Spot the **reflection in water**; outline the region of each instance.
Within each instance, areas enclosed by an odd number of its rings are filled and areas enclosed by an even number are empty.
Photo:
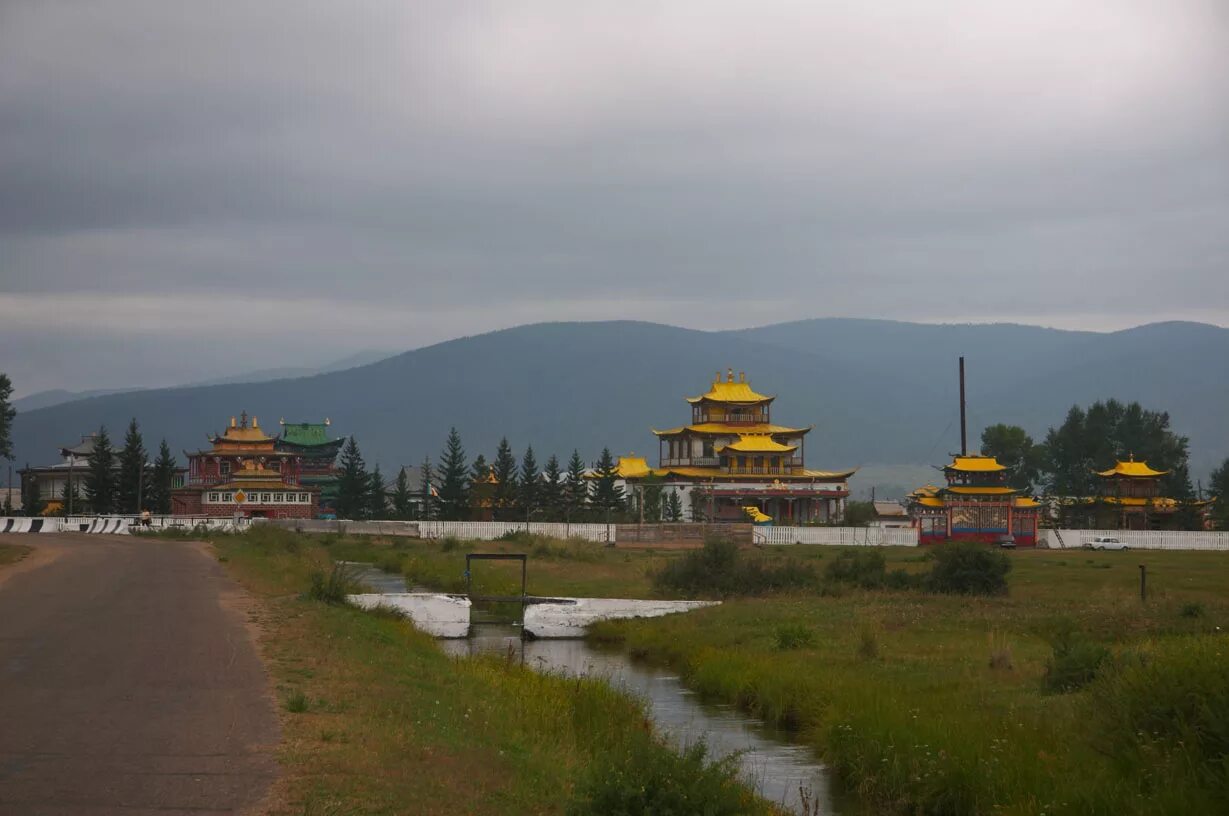
[[[705,705],[669,671],[631,662],[623,652],[597,649],[584,641],[572,639],[521,640],[519,626],[506,623],[512,608],[473,608],[469,639],[439,640],[442,650],[459,658],[479,654],[520,657],[526,665],[541,671],[600,677],[644,700],[659,730],[682,746],[704,741],[715,758],[738,753],[742,777],[764,797],[798,813],[802,808],[800,790],[805,790],[822,815],[857,809],[834,799],[827,772],[808,747],[791,742],[789,734],[740,713],[730,705]],[[402,576],[383,573],[370,565],[350,565],[357,577],[375,592],[394,593],[409,591]]]

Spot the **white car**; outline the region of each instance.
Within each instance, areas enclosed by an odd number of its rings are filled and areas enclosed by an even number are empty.
[[[1128,545],[1116,537],[1102,536],[1097,536],[1085,541],[1084,547],[1088,549],[1099,550],[1120,550],[1125,551],[1129,549]]]

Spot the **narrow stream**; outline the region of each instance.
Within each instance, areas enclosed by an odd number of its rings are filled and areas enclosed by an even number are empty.
[[[645,701],[648,711],[661,733],[682,746],[704,741],[713,757],[725,757],[737,753],[742,779],[763,797],[797,813],[803,813],[803,790],[820,814],[857,813],[859,808],[833,788],[830,774],[808,746],[797,743],[789,733],[742,714],[732,706],[703,703],[673,672],[632,661],[623,651],[597,648],[579,639],[522,640],[519,626],[505,622],[483,622],[487,611],[474,606],[469,639],[440,639],[441,649],[459,658],[481,654],[520,655],[524,664],[540,671],[599,677]],[[401,576],[386,574],[371,566],[353,564],[357,578],[377,593],[410,592]]]

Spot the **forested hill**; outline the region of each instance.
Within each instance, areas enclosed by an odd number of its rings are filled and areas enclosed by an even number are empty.
[[[16,462],[52,462],[57,448],[104,423],[118,437],[130,417],[138,417],[149,445],[165,435],[176,451],[205,445],[205,435],[245,408],[272,430],[278,418],[309,422],[331,417],[335,433],[356,435],[366,456],[387,468],[436,456],[451,425],[459,428],[469,454],[491,454],[504,434],[518,452],[531,442],[541,463],[552,451],[563,457],[575,447],[590,461],[605,444],[617,453],[658,454],[652,429],[682,425],[690,415],[683,397],[703,392],[717,369],[746,371],[757,391],[778,394],[773,417],[782,423],[815,426],[806,448],[809,465],[835,468],[873,463],[938,464],[957,444],[956,357],[968,358],[971,439],[985,424],[1018,423],[1038,437],[1073,405],[1111,396],[1171,412],[1174,430],[1191,437],[1192,476],[1202,477],[1229,452],[1229,330],[1199,324],[1165,323],[1109,334],[1061,331],[1017,325],[926,325],[870,320],[820,319],[742,331],[710,333],[636,322],[536,324],[442,343],[356,368],[296,379],[133,392],[96,397],[20,414],[15,423]]]

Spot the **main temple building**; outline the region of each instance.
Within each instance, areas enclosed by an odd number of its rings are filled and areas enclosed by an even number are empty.
[[[691,423],[666,430],[653,431],[659,440],[659,467],[651,468],[643,457],[621,457],[618,474],[631,485],[650,479],[661,482],[665,494],[677,493],[685,513],[694,520],[747,521],[750,507],[781,525],[836,522],[842,518],[849,491],[847,480],[854,470],[830,471],[807,469],[805,462],[805,437],[813,428],[776,425],[771,417],[774,397],[754,391],[743,373],[735,376],[731,369],[724,378],[719,372],[705,393],[689,399]]]

